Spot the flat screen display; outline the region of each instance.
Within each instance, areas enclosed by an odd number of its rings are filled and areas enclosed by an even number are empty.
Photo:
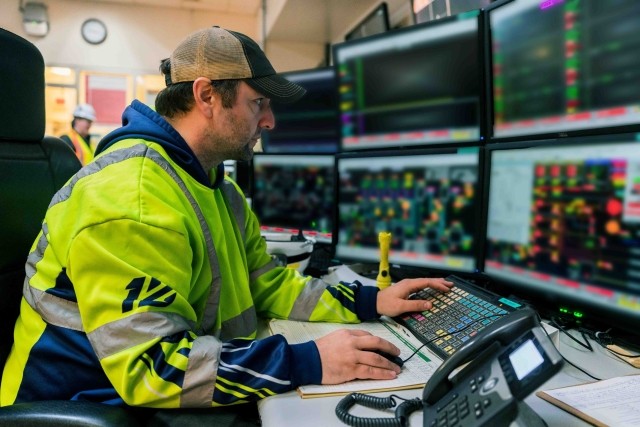
[[[301,232],[306,237],[311,237],[322,243],[332,243],[334,208],[335,163],[333,155],[289,154],[277,154],[255,153],[252,163],[252,208],[259,220],[263,231],[297,235]]]
[[[492,89],[492,139],[531,139],[535,136],[559,137],[621,131],[636,131],[640,126],[640,2],[633,0],[519,0],[503,3],[495,3],[495,8],[487,8],[491,42],[490,66]]]
[[[423,146],[439,144],[476,143],[480,140],[480,116],[481,64],[479,52],[478,18],[477,13],[464,19],[451,18],[446,20],[398,29],[381,35],[334,45],[334,60],[338,75],[341,146],[343,151],[378,148]]]
[[[583,137],[534,143],[497,143],[488,145],[490,165],[487,175],[489,180],[485,264],[484,270],[488,275],[506,283],[518,296],[521,290],[535,299],[552,303],[543,308],[576,307],[595,317],[609,317],[621,322],[638,325],[640,320],[640,136],[636,134],[620,134],[606,137]]]
[[[363,262],[379,262],[380,258],[378,236],[379,232],[390,232],[392,236],[389,257],[389,262],[404,266],[430,267],[437,269],[476,272],[477,235],[479,223],[480,198],[478,194],[479,174],[479,148],[444,150],[408,150],[394,153],[384,152],[346,153],[337,157],[338,182],[338,221],[336,255],[340,260],[351,260]]]
[[[272,103],[272,108],[276,123],[274,130],[263,131],[261,139],[263,150],[268,153],[337,153],[340,139],[336,79],[333,67],[295,71],[282,73],[283,77],[302,86],[308,91],[300,100],[291,104]]]

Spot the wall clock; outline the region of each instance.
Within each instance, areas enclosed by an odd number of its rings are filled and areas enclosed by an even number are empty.
[[[100,20],[93,18],[84,21],[81,28],[81,32],[83,39],[87,42],[91,44],[100,44],[106,39],[107,35],[107,28],[105,24]]]

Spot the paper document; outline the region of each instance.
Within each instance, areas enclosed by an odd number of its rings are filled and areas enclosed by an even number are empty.
[[[272,320],[269,325],[272,333],[284,335],[291,344],[302,343],[319,338],[341,328],[365,330],[389,341],[401,349],[400,357],[404,360],[414,353],[422,344],[404,328],[389,318],[383,318],[379,321],[365,322],[358,324],[346,324],[302,322],[283,320]],[[302,386],[297,390],[303,398],[318,397],[330,395],[341,395],[356,392],[386,391],[403,389],[422,388],[442,361],[423,348],[409,360],[405,362],[401,373],[394,380],[356,380],[340,385],[310,385]]]
[[[544,391],[537,392],[536,395],[596,426],[635,427],[640,426],[640,375],[631,375],[579,385]]]

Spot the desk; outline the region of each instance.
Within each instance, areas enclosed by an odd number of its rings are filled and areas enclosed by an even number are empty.
[[[342,397],[329,397],[309,399],[302,399],[294,392],[283,394],[263,399],[258,405],[263,427],[301,426],[308,427],[342,427],[346,426],[335,416],[335,408]],[[565,335],[561,333],[559,343],[559,351],[567,359],[593,375],[602,379],[637,373],[637,369],[621,361],[593,342],[594,353],[582,348]],[[543,418],[549,427],[590,426],[583,421],[532,394],[524,400],[528,405]],[[545,383],[539,390],[544,390],[568,386],[593,380],[566,362],[561,371]],[[363,417],[388,417],[393,414],[358,406],[350,411],[353,415]],[[409,399],[422,396],[420,389],[393,392],[393,394]],[[418,411],[410,416],[410,426],[422,426],[422,411]],[[392,393],[385,392],[374,394],[385,397]]]

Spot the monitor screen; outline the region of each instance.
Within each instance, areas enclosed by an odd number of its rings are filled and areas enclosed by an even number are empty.
[[[593,317],[608,316],[614,319],[633,319],[633,324],[640,325],[640,134],[620,134],[607,137],[581,137],[535,143],[521,142],[489,144],[487,149],[490,165],[486,175],[489,179],[485,263],[484,270],[491,277],[504,282],[516,295],[525,294],[545,302],[544,308],[577,307]]]
[[[436,22],[402,28],[378,36],[334,45],[334,60],[338,75],[342,151],[351,150],[470,142],[477,143],[480,138],[480,105],[481,71],[479,50],[478,13],[465,19],[451,18]]]
[[[512,140],[537,137],[559,137],[621,131],[635,131],[640,128],[640,89],[638,74],[640,67],[640,2],[633,0],[516,0],[487,8],[492,49],[490,63],[492,90],[493,122],[488,125],[494,139]]]
[[[324,68],[304,70],[282,73],[283,77],[304,87],[308,91],[300,100],[292,104],[272,103],[276,124],[275,129],[262,132],[262,144],[264,152],[273,153],[336,153],[339,145],[339,123],[336,80],[334,68]]]
[[[345,40],[353,40],[385,32],[389,30],[389,20],[387,4],[383,2],[377,7],[364,19],[359,23],[345,36]]]
[[[277,154],[255,153],[252,162],[252,208],[259,220],[263,231],[288,233],[296,235],[301,232],[307,237],[311,237],[322,243],[332,243],[334,220],[335,163],[333,155],[298,154]]]
[[[426,22],[460,14],[466,12],[483,8],[489,5],[492,0],[411,0],[411,4],[415,23],[421,23]]]
[[[403,266],[414,266],[468,272],[476,272],[477,234],[480,215],[480,199],[478,192],[479,158],[480,148],[416,150],[344,153],[337,157],[338,184],[338,219],[336,255],[341,261],[347,260],[378,263],[380,258],[378,236],[379,232],[390,232],[392,237],[389,255],[389,262]]]

